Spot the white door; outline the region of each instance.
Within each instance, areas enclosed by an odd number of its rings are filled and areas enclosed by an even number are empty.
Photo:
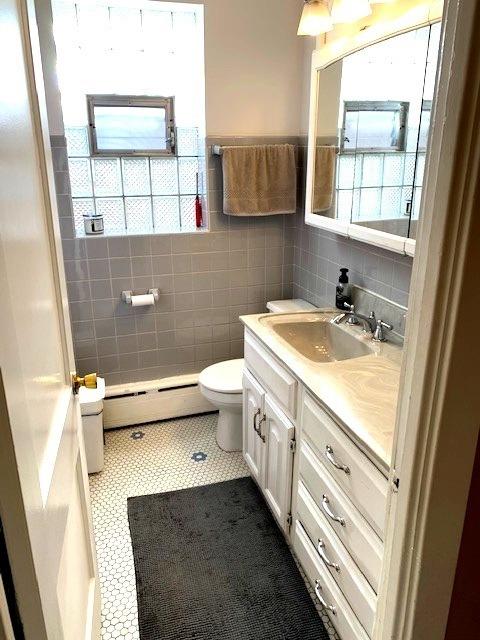
[[[74,363],[57,215],[53,188],[53,175],[48,136],[33,0],[2,0],[0,7],[0,212],[0,513],[23,631],[27,640],[73,640],[98,639],[100,634],[100,602],[88,491],[85,458],[78,401],[72,392],[71,381]]]
[[[265,447],[265,437],[262,431],[264,410],[264,399],[265,393],[262,387],[248,371],[244,371],[243,380],[243,455],[253,477],[261,487],[263,486]]]
[[[287,519],[290,510],[292,481],[293,451],[291,444],[294,438],[295,432],[294,426],[267,394],[265,398],[265,424],[266,446],[264,486],[264,494],[271,509],[283,530],[287,531],[288,526]]]

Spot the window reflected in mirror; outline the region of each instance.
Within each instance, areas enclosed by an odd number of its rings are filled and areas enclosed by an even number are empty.
[[[441,24],[437,24],[402,34],[365,48],[318,72],[318,91],[312,198],[312,212],[346,223],[360,225],[406,238],[415,238],[421,205],[421,197],[438,58]]]

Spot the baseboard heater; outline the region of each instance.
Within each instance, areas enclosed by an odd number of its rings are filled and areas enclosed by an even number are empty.
[[[184,416],[215,411],[215,407],[202,396],[198,386],[198,374],[189,374],[142,382],[107,386],[104,404],[104,429],[110,429]]]

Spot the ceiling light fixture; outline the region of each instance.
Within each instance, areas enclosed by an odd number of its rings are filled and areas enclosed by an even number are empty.
[[[327,0],[305,0],[303,9],[297,33],[300,36],[316,36],[329,31],[333,30],[333,24],[328,5]]]
[[[333,23],[349,23],[358,20],[371,14],[371,7],[368,0],[334,0],[331,13]]]

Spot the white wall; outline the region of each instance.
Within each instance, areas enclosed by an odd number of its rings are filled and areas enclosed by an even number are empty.
[[[206,127],[208,135],[295,135],[306,132],[306,106],[308,102],[308,84],[304,81],[314,39],[298,38],[296,33],[303,0],[205,0]],[[50,129],[51,134],[63,134],[59,96],[54,69],[54,45],[52,41],[51,10],[49,0],[37,0],[36,5],[42,49]]]
[[[61,99],[57,79],[55,66],[56,64],[56,53],[53,35],[53,25],[51,4],[49,0],[35,0],[36,13],[40,44],[46,98],[49,129],[50,135],[63,135],[64,131],[61,104]]]
[[[206,105],[207,135],[299,135],[302,104],[304,41],[296,35],[303,0],[205,0]]]

